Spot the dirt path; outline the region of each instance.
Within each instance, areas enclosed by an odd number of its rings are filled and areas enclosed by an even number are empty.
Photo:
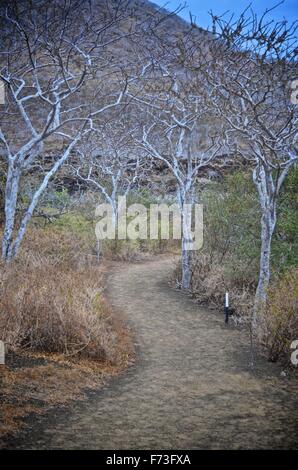
[[[167,278],[174,266],[169,259],[117,268],[111,275],[107,294],[114,307],[124,312],[135,334],[138,344],[138,357],[136,365],[132,367],[121,377],[116,379],[89,401],[75,406],[68,412],[59,411],[51,417],[40,418],[33,431],[28,431],[13,445],[18,448],[51,449],[63,448],[74,449],[194,449],[285,448],[298,448],[297,409],[297,381],[281,377],[277,367],[262,360],[253,374],[248,368],[249,352],[247,335],[224,326],[222,315],[211,313],[201,309],[184,295],[168,287]]]

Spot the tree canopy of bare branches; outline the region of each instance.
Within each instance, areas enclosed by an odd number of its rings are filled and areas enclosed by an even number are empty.
[[[218,60],[209,65],[207,76],[213,90],[209,101],[219,117],[224,120],[228,137],[228,142],[235,155],[248,161],[253,169],[253,180],[257,190],[261,212],[261,247],[259,279],[256,294],[254,314],[254,325],[257,320],[257,313],[266,300],[266,294],[270,277],[270,257],[272,236],[276,225],[278,196],[281,188],[290,169],[298,160],[297,120],[298,116],[297,106],[291,101],[291,82],[297,75],[297,24],[289,25],[285,22],[267,21],[268,9],[260,19],[254,13],[247,10],[238,19],[213,16],[214,32],[219,35],[215,45],[219,50]]]
[[[2,258],[8,261],[16,255],[30,219],[41,195],[45,190],[50,179],[71,156],[77,144],[88,135],[111,118],[113,110],[121,107],[129,80],[126,64],[117,53],[117,44],[133,34],[133,28],[127,24],[129,18],[128,1],[121,1],[111,5],[101,3],[98,8],[96,3],[83,0],[75,0],[30,2],[26,1],[3,2],[0,10],[1,28],[5,34],[0,53],[0,79],[5,83],[6,104],[1,108],[1,126],[0,130],[1,154],[6,166],[5,215],[5,223],[2,247]],[[37,162],[40,155],[49,147],[55,148],[56,157],[51,167],[43,176],[26,210],[17,221],[16,214],[21,177]]]

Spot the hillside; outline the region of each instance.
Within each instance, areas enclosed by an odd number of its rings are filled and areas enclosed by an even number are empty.
[[[102,46],[83,86],[63,103],[65,108],[78,108],[86,103],[94,108],[107,105],[107,97],[117,97],[118,90],[123,86],[123,73],[128,76],[140,73],[142,65],[157,60],[165,64],[174,59],[171,73],[176,73],[187,83],[188,78],[180,59],[180,44],[200,43],[201,47],[208,48],[208,43],[213,40],[209,33],[193,27],[176,14],[170,14],[165,10],[146,0],[136,0],[109,2],[102,0],[92,0],[92,15],[95,25],[101,29],[100,38]],[[13,22],[8,22],[4,15],[5,7],[14,12],[13,2],[3,1],[0,9],[3,13],[1,21],[1,29],[5,34],[3,46],[8,50],[13,49],[9,73],[25,77],[26,84],[22,92],[22,97],[33,91],[30,81],[28,71],[28,64],[32,58],[38,63],[43,63],[52,53],[50,48],[55,47],[55,37],[61,29],[62,21],[58,14],[51,26],[51,36],[52,46],[39,45],[31,34],[33,17],[28,1],[16,2],[16,14],[20,19],[20,24],[28,34],[30,51],[22,47],[22,36]],[[0,116],[2,129],[9,137],[11,148],[15,151],[28,140],[31,131],[6,89],[6,105],[0,105]],[[44,140],[42,152],[36,149],[40,156],[38,164],[28,167],[28,175],[34,175],[37,167],[44,166],[45,172],[60,153],[66,141],[59,135],[50,135]],[[71,4],[75,6],[69,10],[68,33],[73,39],[77,38],[77,30],[83,27],[88,16],[88,1],[82,0]],[[49,109],[45,100],[33,99],[28,109],[28,116],[38,132],[46,125]],[[214,127],[214,119],[210,119],[206,116],[201,122],[192,145],[193,150],[206,147],[209,128]],[[46,66],[36,72],[42,88],[48,88],[54,79],[53,68]],[[74,186],[68,169],[62,168],[56,176],[57,187],[65,186],[71,190]],[[37,26],[42,38],[42,19],[45,14],[57,14],[49,9],[46,2],[37,2],[40,20]],[[142,119],[139,109],[131,106],[125,114],[125,121],[130,118],[132,127]],[[164,173],[168,170],[159,166],[154,169],[153,177],[157,182],[160,178],[169,179],[169,188],[173,185],[170,175]],[[83,65],[79,56],[70,63],[72,73],[81,74]],[[118,116],[112,111],[105,113],[105,119],[112,120]],[[81,47],[87,47],[90,39],[87,33]],[[6,155],[5,144],[0,142],[0,154]],[[83,14],[79,18],[76,12],[78,5],[82,6]],[[1,60],[5,71],[5,54]],[[106,30],[106,26],[113,20],[114,24]],[[51,60],[54,67],[56,59],[54,55]],[[206,168],[205,176],[211,169]],[[74,112],[70,117],[77,118]],[[133,92],[139,92],[132,87]]]
[[[9,449],[149,449],[249,449],[298,448],[297,420],[292,410],[297,406],[298,322],[298,147],[297,69],[296,26],[266,21],[266,13],[259,19],[250,9],[230,22],[217,16],[212,34],[145,0],[3,0],[0,4],[0,79],[5,89],[5,100],[0,106],[0,228],[2,247],[0,266],[0,448]]]

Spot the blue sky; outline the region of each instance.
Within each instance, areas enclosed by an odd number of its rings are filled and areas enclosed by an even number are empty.
[[[245,1],[241,0],[236,1],[230,0],[185,0],[187,7],[179,14],[185,19],[189,21],[189,11],[196,16],[196,21],[197,25],[206,28],[210,23],[210,17],[207,12],[211,10],[217,14],[221,14],[228,10],[237,14],[241,13],[251,2],[254,11],[258,13],[263,13],[266,8],[270,8],[278,3],[278,0],[265,0]],[[291,23],[298,18],[298,0],[285,0],[283,4],[279,5],[274,11],[270,13],[270,18],[277,20],[287,19]],[[184,4],[184,0],[151,0],[155,3],[161,6],[165,6],[167,9],[172,11],[180,5]]]

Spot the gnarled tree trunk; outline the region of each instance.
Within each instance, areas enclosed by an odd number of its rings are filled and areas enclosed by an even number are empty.
[[[16,167],[13,162],[9,162],[8,167],[6,184],[5,193],[5,220],[3,237],[2,242],[2,258],[7,262],[11,260],[13,256],[13,235],[15,224],[16,208],[17,204],[17,200],[19,189],[20,173],[20,169]]]
[[[253,312],[252,327],[255,332],[257,326],[259,313],[266,304],[267,296],[267,291],[270,279],[270,262],[272,238],[276,223],[276,200],[278,188],[274,181],[272,173],[269,168],[265,169],[263,166],[259,165],[255,168],[254,175],[254,182],[258,192],[261,211],[261,248],[259,268],[259,276],[255,299]]]

